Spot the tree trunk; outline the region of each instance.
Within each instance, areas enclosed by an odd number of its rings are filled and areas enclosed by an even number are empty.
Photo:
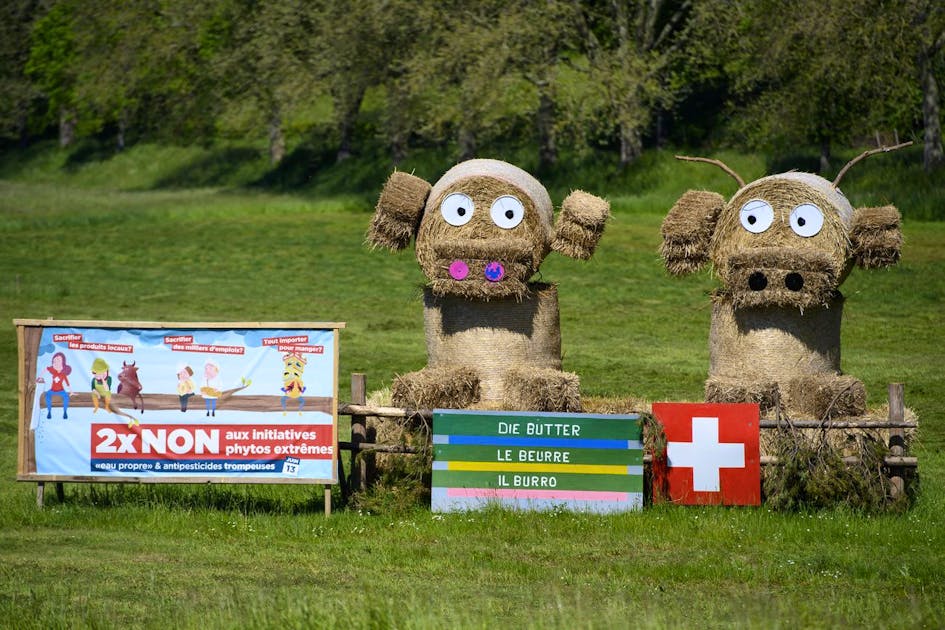
[[[396,134],[391,140],[390,146],[391,158],[394,165],[397,166],[401,164],[407,157],[408,151],[406,142],[401,134]]]
[[[59,146],[64,148],[72,145],[76,136],[76,131],[77,119],[75,111],[70,108],[64,108],[60,110],[59,133]]]
[[[629,165],[639,158],[642,153],[642,138],[639,130],[627,123],[620,124],[620,163],[621,167],[625,167]]]
[[[339,147],[336,156],[336,162],[342,162],[352,156],[352,142],[354,123],[349,117],[344,116],[340,122],[339,126],[340,138]]]
[[[829,139],[825,139],[821,141],[820,149],[819,168],[819,174],[823,176],[826,174],[830,167],[831,149],[831,144]]]
[[[555,103],[547,88],[541,91],[537,119],[537,126],[539,146],[539,171],[546,172],[557,164],[558,158],[554,128],[555,114]]]
[[[945,165],[945,156],[942,139],[938,85],[932,69],[932,62],[926,51],[922,51],[919,62],[923,97],[924,146],[923,159],[924,169],[928,172]]]
[[[268,133],[269,141],[269,149],[270,161],[272,165],[278,165],[285,158],[286,148],[285,139],[281,123],[281,116],[276,112],[270,117]]]
[[[28,119],[28,117],[25,113],[18,116],[17,124],[19,140],[19,148],[24,149],[28,147],[30,142]]]
[[[116,149],[119,153],[124,150],[126,145],[126,133],[127,123],[126,121],[127,117],[124,109],[119,115],[118,124],[118,128],[116,140]]]
[[[467,127],[463,126],[459,131],[458,141],[459,147],[459,161],[463,161],[471,159],[475,157],[477,148],[476,138],[474,132]]]
[[[410,126],[408,116],[408,99],[402,81],[402,76],[399,72],[389,84],[386,127],[391,158],[396,167],[406,159],[408,151],[408,142]]]
[[[340,137],[339,148],[336,155],[336,161],[340,162],[352,156],[353,139],[356,121],[359,113],[364,94],[364,89],[355,86],[352,93],[343,95],[335,104],[340,116],[339,121],[339,133]]]

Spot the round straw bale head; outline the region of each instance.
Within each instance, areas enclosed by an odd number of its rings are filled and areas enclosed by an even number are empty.
[[[724,283],[728,281],[727,275],[732,257],[755,248],[790,249],[796,251],[809,251],[830,261],[837,287],[844,280],[852,265],[851,246],[849,235],[854,213],[852,206],[843,194],[828,181],[814,174],[797,172],[788,172],[759,179],[745,186],[734,195],[720,214],[710,247],[710,255],[716,270]],[[815,235],[803,236],[792,228],[791,213],[804,204],[814,204],[823,215],[823,226]],[[751,201],[762,202],[770,207],[773,215],[770,227],[759,231],[749,231],[742,223],[741,209]]]
[[[416,255],[424,274],[433,282],[437,295],[452,294],[481,299],[523,294],[522,287],[535,272],[549,251],[553,234],[553,206],[547,191],[534,177],[518,167],[498,160],[477,159],[463,162],[446,172],[433,187],[427,199],[416,240]],[[484,271],[491,263],[499,263],[503,272],[501,279],[485,277]],[[515,202],[507,208],[493,207],[500,199],[512,197],[521,204],[521,219]],[[461,266],[463,278],[455,272],[454,263]]]

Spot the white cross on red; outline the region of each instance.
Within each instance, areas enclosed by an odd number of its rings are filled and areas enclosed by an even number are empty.
[[[667,447],[668,466],[693,468],[693,490],[697,491],[720,492],[720,468],[745,468],[745,445],[741,443],[719,443],[719,417],[692,417],[692,442],[668,442]]]

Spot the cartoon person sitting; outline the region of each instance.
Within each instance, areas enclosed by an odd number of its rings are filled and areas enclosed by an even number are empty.
[[[71,388],[68,377],[73,369],[67,364],[65,356],[62,352],[56,352],[51,359],[51,365],[45,369],[51,376],[51,384],[49,389],[44,392],[45,403],[47,410],[47,419],[51,419],[52,397],[59,397],[62,402],[63,410],[63,419],[68,419],[68,410],[70,398],[72,394]],[[45,385],[45,381],[41,376],[36,382]]]
[[[181,412],[186,412],[189,399],[195,395],[195,385],[191,377],[194,373],[192,368],[188,365],[183,365],[180,369],[177,374],[178,379],[177,390],[179,397]]]
[[[112,379],[109,373],[109,367],[106,361],[101,358],[96,358],[93,362],[92,367],[91,392],[92,390],[93,414],[98,412],[100,399],[104,400],[104,409],[109,410],[111,398],[111,391]]]
[[[200,388],[201,395],[204,399],[207,416],[215,416],[217,400],[223,393],[220,388],[220,367],[214,360],[208,360],[205,365],[204,374],[204,386]]]
[[[282,379],[283,381],[281,404],[283,411],[283,415],[286,415],[287,400],[290,398],[299,400],[298,409],[300,416],[305,403],[305,399],[302,395],[306,389],[302,378],[307,361],[302,355],[293,352],[283,356],[284,370]]]

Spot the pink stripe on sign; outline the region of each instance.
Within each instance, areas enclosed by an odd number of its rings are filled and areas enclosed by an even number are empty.
[[[629,493],[621,492],[597,491],[538,490],[527,490],[484,488],[447,488],[447,497],[479,498],[544,499],[625,502],[629,500]]]

